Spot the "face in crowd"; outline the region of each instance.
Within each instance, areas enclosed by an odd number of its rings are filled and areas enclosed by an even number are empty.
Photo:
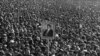
[[[47,29],[51,29],[51,25],[49,23],[47,26]]]

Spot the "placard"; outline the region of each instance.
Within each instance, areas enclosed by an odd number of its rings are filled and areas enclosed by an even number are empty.
[[[53,39],[55,34],[55,24],[52,22],[45,20],[46,21],[42,21],[41,24],[41,32],[42,30],[41,35],[42,37],[40,38],[45,39]]]

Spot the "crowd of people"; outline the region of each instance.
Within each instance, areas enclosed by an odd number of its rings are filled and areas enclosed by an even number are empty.
[[[53,8],[54,12],[56,7],[56,13],[52,12],[52,9],[49,8],[49,10],[45,11],[46,10],[40,10],[38,15],[38,11],[34,9],[25,10],[21,8],[21,9],[15,7],[11,7],[9,3],[1,3],[0,1],[0,56],[48,56],[48,52],[49,54],[49,56],[85,56],[100,56],[100,35],[99,30],[100,32],[99,24],[98,20],[94,16],[94,12],[93,12],[89,10],[84,11],[82,7],[82,9],[78,9],[74,6],[65,8],[67,6],[60,8],[57,7],[57,5],[54,9]],[[50,40],[49,51],[48,50],[48,41],[45,39],[41,39],[41,27],[40,29],[41,24],[41,20],[48,20],[56,23],[55,28],[55,34],[54,39]],[[17,6],[19,5],[14,4]],[[45,4],[44,8],[46,6]],[[48,7],[46,7],[47,9],[48,9]],[[52,6],[50,7],[52,8]]]

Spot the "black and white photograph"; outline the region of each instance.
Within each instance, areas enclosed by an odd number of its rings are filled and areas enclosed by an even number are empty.
[[[43,31],[43,36],[52,37],[53,37],[53,30],[51,29],[51,25],[49,23],[47,26],[47,30],[46,28],[44,32]]]
[[[0,56],[100,56],[100,0],[0,0]]]
[[[55,36],[55,24],[54,23],[47,20],[46,21],[42,21],[41,24],[40,28],[41,26],[41,39],[53,39]]]

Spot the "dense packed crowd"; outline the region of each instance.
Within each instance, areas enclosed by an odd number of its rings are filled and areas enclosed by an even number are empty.
[[[27,11],[25,8],[23,9],[24,6],[22,5],[16,5],[19,3],[15,3],[12,7],[11,5],[10,2],[4,2],[6,3],[0,2],[0,56],[47,56],[49,52],[50,56],[84,56],[100,56],[100,32],[99,34],[100,28],[99,23],[96,16],[97,13],[96,12],[94,16],[94,12],[91,10],[80,9],[76,8],[73,4],[70,8],[68,4],[68,7],[64,6],[61,8],[57,6],[54,7],[53,4],[51,7],[43,6],[43,8],[42,9],[38,11],[35,9],[29,9],[28,7]],[[44,39],[41,39],[41,34],[40,36],[41,28],[38,26],[41,26],[41,20],[48,20],[56,23],[55,28],[55,36],[53,40],[50,40],[50,44],[49,46],[50,48],[48,52],[48,41]],[[46,7],[47,11],[43,10],[44,7],[45,9]],[[49,10],[47,9],[49,8]],[[54,12],[55,11],[57,12]]]

